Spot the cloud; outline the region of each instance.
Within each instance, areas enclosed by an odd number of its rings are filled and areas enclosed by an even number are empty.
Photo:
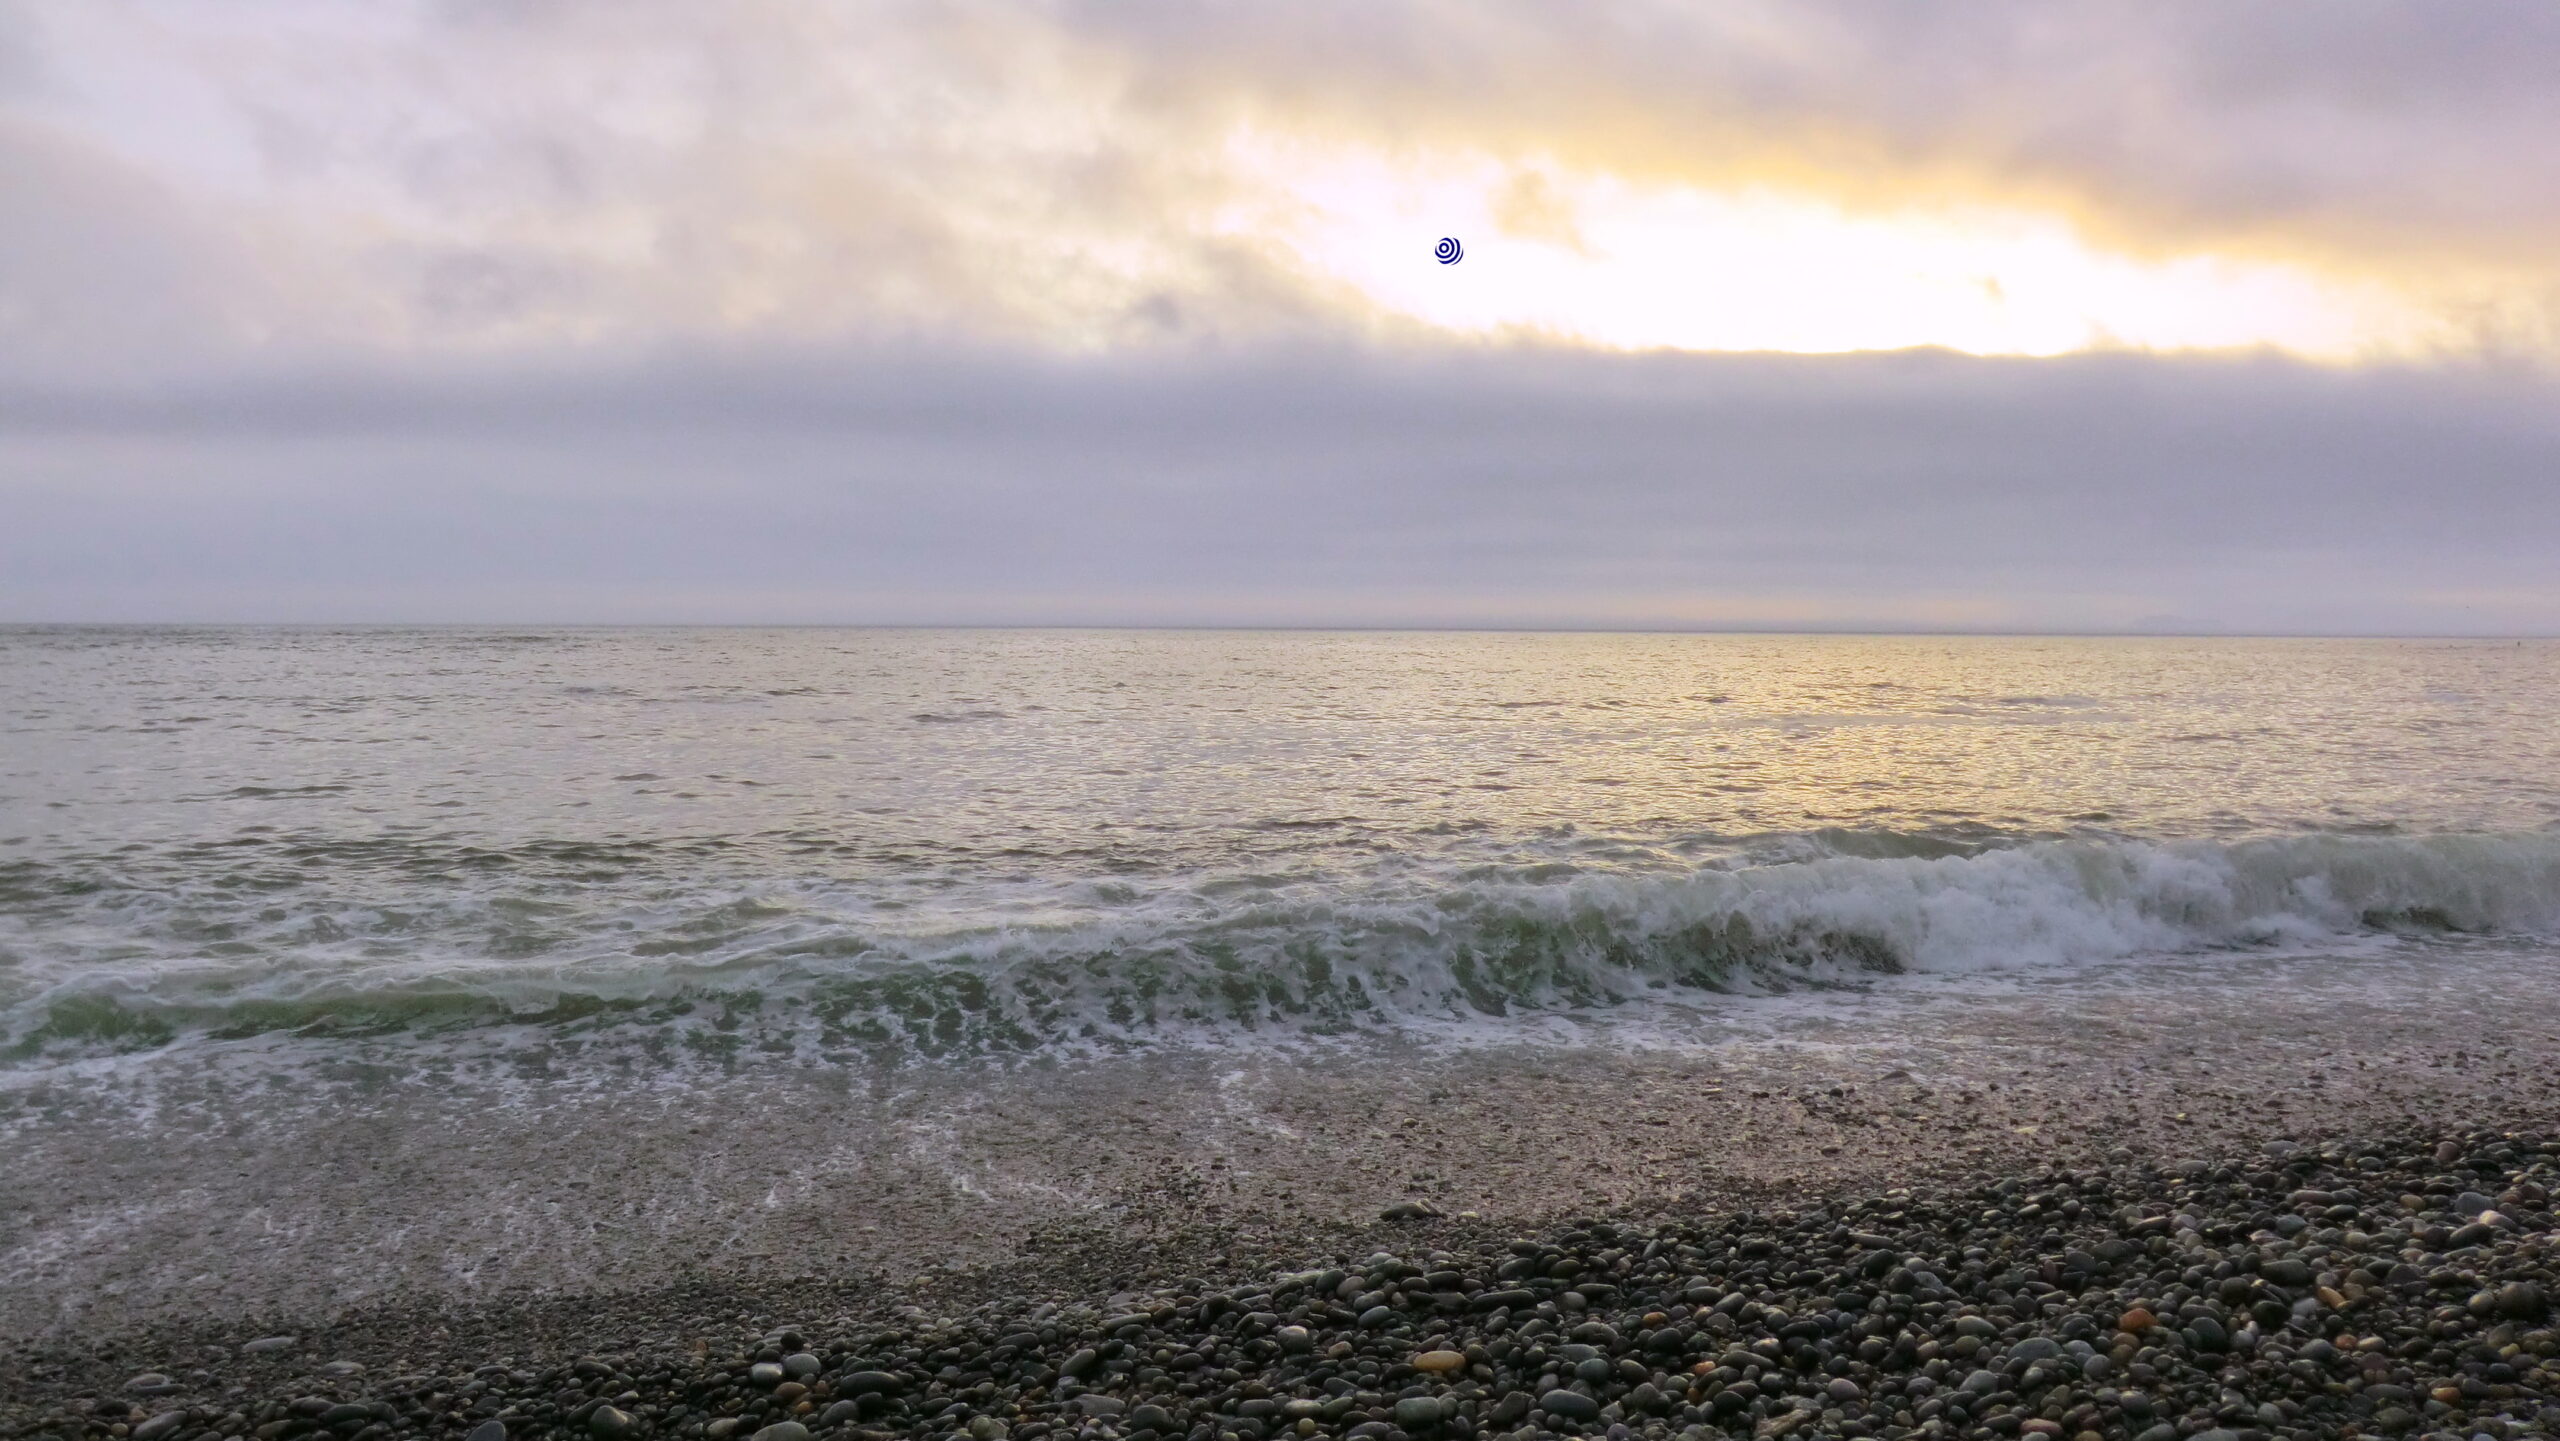
[[[1908,3],[1432,0],[1240,6],[1166,0],[770,0],[164,4],[141,0],[16,0],[0,61],[0,616],[72,618],[1070,621],[2547,631],[2560,626],[2554,358],[2560,356],[2560,11],[2503,0],[2449,9],[2402,0]],[[1820,348],[1913,342],[2063,359],[1647,353],[1652,343]],[[2308,366],[2249,348],[2277,342],[2355,364]],[[1462,229],[1468,261],[1435,266],[1430,242]],[[2110,352],[2142,343],[2236,347],[2228,354]]]
[[[243,316],[267,308],[254,293],[257,276],[230,237],[198,221],[155,179],[77,137],[0,116],[0,355],[0,368],[63,377],[111,371],[133,356],[156,355],[165,361],[225,359],[238,342]]]
[[[2350,246],[2395,237],[2424,246],[2526,260],[2560,232],[2560,148],[2537,142],[2560,124],[2560,96],[2547,81],[2560,50],[2560,13],[2530,0],[2495,0],[2454,10],[2393,0],[2236,6],[2205,0],[2006,0],[1954,8],[1905,0],[1747,0],[1711,6],[1616,0],[1564,10],[1527,0],[1462,5],[1321,0],[1292,7],[1211,7],[1171,0],[1073,5],[1065,26],[1109,45],[1138,71],[1133,93],[1200,121],[1222,110],[1288,109],[1358,133],[1555,152],[1609,170],[1647,169],[1697,179],[1815,175],[1893,193],[1986,182],[2063,195],[2133,235],[2293,229]]]
[[[2560,623],[2547,557],[2560,550],[2560,497],[2547,482],[2560,427],[2547,378],[2489,369],[2341,372],[2265,359],[1614,356],[1538,350],[1412,355],[1327,351],[1068,363],[964,352],[810,351],[790,360],[653,362],[611,376],[403,372],[120,396],[16,393],[0,405],[0,461],[16,522],[0,546],[0,614],[26,618],[676,620],[915,622],[1471,624],[2123,629],[2175,615],[2179,629],[2548,632]]]
[[[97,161],[5,177],[16,229],[103,253],[222,237],[232,257],[219,304],[156,280],[115,301],[75,286],[53,303],[95,321],[96,351],[154,371],[207,347],[320,357],[433,349],[504,355],[545,348],[894,338],[1063,349],[1423,334],[1437,322],[1382,300],[1301,243],[1319,200],[1240,156],[1287,154],[1392,169],[1410,189],[1455,172],[1485,175],[1483,205],[1501,227],[1573,250],[1592,233],[1564,198],[1608,184],[1722,195],[1781,194],[1862,217],[1966,215],[1983,207],[2058,218],[2129,263],[2282,264],[2343,295],[2379,286],[2430,316],[2429,346],[2560,354],[2560,88],[2560,16],[2537,2],[2490,0],[2451,11],[2406,0],[1933,5],[1865,0],[1606,1],[1563,9],[1537,0],[1228,6],[1188,0],[994,0],[842,6],[755,0],[713,10],[662,0],[307,6],[267,0],[200,10],[127,0],[29,2],[0,111]],[[91,168],[152,192],[148,204],[77,178]]]

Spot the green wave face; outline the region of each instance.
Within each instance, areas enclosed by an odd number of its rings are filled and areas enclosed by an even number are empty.
[[[2230,844],[2046,841],[2004,845],[1807,840],[1809,859],[1670,872],[1546,864],[1316,878],[1223,877],[1144,885],[1104,879],[1043,891],[992,924],[970,909],[883,908],[820,883],[714,886],[560,874],[606,862],[589,847],[544,848],[508,883],[416,888],[407,858],[390,901],[341,875],[335,888],[261,889],[224,874],[179,896],[102,874],[17,864],[5,876],[10,928],[0,949],[0,1059],[20,1064],[157,1049],[183,1041],[429,1037],[513,1027],[556,1038],[661,1035],[663,1045],[714,1052],[783,1044],[878,1057],[1030,1052],[1061,1044],[1120,1046],[1224,1034],[1310,1034],[1585,1013],[1653,997],[1696,1002],[1867,984],[1882,976],[2118,963],[2355,936],[2560,932],[2560,836],[2533,834],[2420,837],[2302,836]]]

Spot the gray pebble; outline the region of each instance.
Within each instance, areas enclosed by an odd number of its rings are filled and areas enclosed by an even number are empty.
[[[903,1382],[894,1374],[877,1370],[860,1370],[845,1375],[838,1382],[836,1388],[838,1394],[851,1397],[877,1393],[894,1393],[902,1389]]]
[[[1393,1405],[1394,1424],[1410,1432],[1438,1426],[1444,1418],[1438,1398],[1425,1396],[1400,1399]]]
[[[1541,1394],[1538,1405],[1552,1415],[1585,1422],[1598,1419],[1601,1409],[1598,1402],[1588,1396],[1570,1390],[1556,1389]]]

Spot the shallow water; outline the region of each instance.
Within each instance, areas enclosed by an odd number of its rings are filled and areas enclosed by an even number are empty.
[[[2560,925],[2560,644],[2515,642],[864,630],[30,629],[0,630],[0,1058],[16,1082],[107,1066],[354,1060],[380,1066],[537,1049],[555,1067],[617,1052],[734,1066],[773,1056],[826,1064],[1391,1033],[1480,1045],[1576,1034],[1601,1017],[1658,1041],[1711,1043],[1780,995],[1837,994],[1840,1017],[1897,1015],[1847,998],[1891,975],[1990,999],[2036,973],[2138,977],[2143,985],[2246,976],[2248,957],[2400,953],[2459,973],[2472,946],[2532,973]]]

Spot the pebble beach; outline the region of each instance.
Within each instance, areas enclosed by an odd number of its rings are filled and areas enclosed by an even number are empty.
[[[2539,1131],[2476,1131],[2266,1145],[2253,1152],[2089,1169],[2037,1165],[1966,1188],[1906,1187],[1712,1215],[1579,1218],[1518,1235],[1408,1202],[1378,1218],[1374,1250],[1232,1265],[1222,1274],[1121,1275],[1106,1293],[1074,1257],[977,1302],[862,1287],[844,1312],[787,1317],[717,1291],[625,1299],[584,1320],[625,1336],[610,1348],[563,1344],[581,1325],[563,1314],[380,1316],[315,1333],[236,1337],[175,1327],[104,1350],[25,1349],[12,1359],[11,1435],[105,1441],[559,1437],[1030,1441],[1258,1441],[1287,1436],[1368,1441],[1799,1436],[2246,1438],[2545,1435],[2560,1427],[2560,1224],[2551,1213],[2560,1144]]]

